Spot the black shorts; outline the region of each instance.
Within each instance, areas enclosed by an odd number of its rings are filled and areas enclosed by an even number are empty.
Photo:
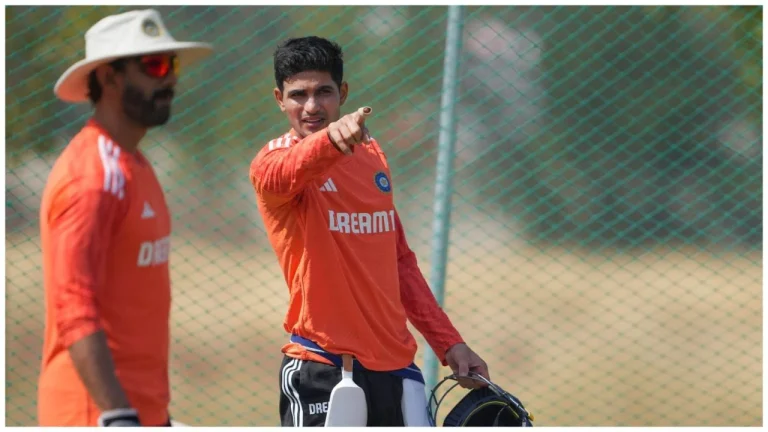
[[[334,386],[341,381],[341,368],[316,362],[300,360],[284,356],[280,370],[280,396],[279,407],[282,426],[291,427],[324,426],[330,395]],[[367,403],[368,417],[367,426],[406,426],[403,410],[404,400],[404,379],[386,372],[362,370],[356,368],[353,373],[353,379],[365,392]],[[416,415],[412,412],[406,413],[411,422],[416,423],[426,421],[426,396],[423,392],[423,385],[410,382],[405,387],[408,401],[416,399],[417,403],[409,402],[408,405],[420,411]],[[419,406],[422,398],[424,402],[423,407]]]

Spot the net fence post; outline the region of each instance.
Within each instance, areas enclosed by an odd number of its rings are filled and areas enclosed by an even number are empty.
[[[454,149],[456,136],[455,117],[455,108],[458,83],[458,68],[462,42],[463,12],[462,6],[448,6],[448,14],[441,100],[441,108],[439,122],[440,127],[439,136],[432,226],[430,287],[439,305],[443,306],[450,220]],[[427,395],[436,384],[439,364],[436,354],[428,346],[425,350],[424,371]]]

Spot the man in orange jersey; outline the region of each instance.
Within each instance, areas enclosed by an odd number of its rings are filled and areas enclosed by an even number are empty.
[[[414,360],[418,345],[406,326],[409,320],[424,337],[442,362],[464,377],[471,371],[488,377],[488,366],[466,344],[437,303],[419,269],[394,205],[390,168],[378,142],[369,135],[364,121],[371,109],[360,110],[341,117],[340,110],[348,95],[348,86],[344,79],[341,47],[323,38],[309,37],[284,41],[274,53],[275,100],[290,122],[291,130],[262,147],[251,163],[250,177],[267,234],[282,268],[289,291],[289,307],[283,324],[291,339],[282,349],[284,354],[280,375],[280,413],[283,426],[324,426],[330,393],[341,378],[340,355],[349,354],[355,358],[354,380],[366,393],[369,426],[428,426],[424,380]],[[466,387],[478,386],[466,377],[460,382]]]
[[[96,111],[57,159],[45,187],[40,215],[46,310],[42,365],[38,388],[38,419],[41,426],[159,426],[172,424],[168,410],[170,397],[168,372],[170,291],[169,261],[171,222],[164,195],[149,161],[137,147],[149,128],[165,124],[169,119],[179,63],[186,64],[212,52],[208,44],[174,41],[155,10],[135,10],[102,19],[86,32],[86,58],[73,65],[60,78],[54,88],[57,98],[70,103],[91,102]]]

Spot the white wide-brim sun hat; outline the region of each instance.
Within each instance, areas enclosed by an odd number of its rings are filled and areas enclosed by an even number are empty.
[[[177,54],[181,68],[191,64],[212,53],[213,47],[209,43],[193,42],[182,42],[174,39],[163,24],[160,14],[153,9],[131,11],[103,18],[89,29],[85,35],[85,43],[86,53],[85,58],[72,65],[63,73],[54,86],[54,92],[57,97],[65,102],[80,103],[89,101],[87,78],[89,73],[99,66],[120,58],[156,53],[173,52]]]

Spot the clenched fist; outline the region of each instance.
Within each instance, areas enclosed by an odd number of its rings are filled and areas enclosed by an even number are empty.
[[[370,136],[367,129],[364,124],[365,118],[371,114],[372,110],[370,107],[362,107],[355,112],[344,116],[338,120],[328,125],[327,132],[330,139],[339,151],[347,155],[351,154],[354,150],[354,146],[364,143],[370,143]]]

